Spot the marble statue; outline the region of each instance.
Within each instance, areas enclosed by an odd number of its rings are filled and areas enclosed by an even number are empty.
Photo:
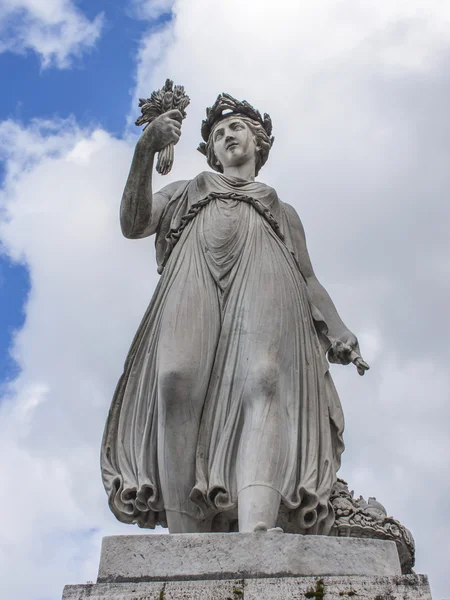
[[[281,524],[286,532],[328,534],[336,520],[330,498],[343,449],[343,411],[329,372],[329,361],[342,364],[354,363],[361,375],[369,367],[361,358],[356,336],[345,326],[326,290],[318,280],[311,265],[301,220],[292,206],[280,200],[275,190],[255,179],[268,158],[273,143],[271,119],[247,104],[222,93],[208,112],[201,131],[204,142],[199,147],[212,171],[204,171],[191,180],[172,183],[155,193],[152,189],[152,172],[155,154],[180,140],[182,116],[176,108],[158,116],[145,128],[138,142],[123,195],[120,218],[123,235],[133,239],[155,235],[160,280],[133,341],[109,411],[102,447],[102,476],[112,512],[121,521],[145,527],[168,526],[170,533],[229,531],[247,532],[272,530]]]

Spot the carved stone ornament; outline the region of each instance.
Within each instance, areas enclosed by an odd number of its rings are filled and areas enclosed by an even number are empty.
[[[335,522],[331,530],[330,535],[345,537],[367,538],[393,541],[396,543],[403,575],[413,573],[412,569],[415,561],[415,545],[411,532],[398,521],[388,516],[384,507],[374,498],[369,498],[367,502],[362,496],[355,498],[353,491],[349,491],[348,484],[339,477],[333,488],[330,501],[335,513]]]

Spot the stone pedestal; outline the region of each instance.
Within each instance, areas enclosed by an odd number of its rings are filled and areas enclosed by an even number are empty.
[[[200,534],[117,536],[104,538],[102,548],[98,579],[96,584],[65,586],[62,600],[296,600],[341,600],[355,596],[357,600],[431,600],[427,577],[420,575],[402,575],[396,546],[394,542],[380,540],[293,535],[278,533],[255,533],[251,534]]]

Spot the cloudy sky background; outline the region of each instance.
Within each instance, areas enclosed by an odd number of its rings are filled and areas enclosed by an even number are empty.
[[[2,520],[0,531],[0,569],[5,600],[57,600],[65,584],[95,580],[102,536],[142,532],[117,522],[109,511],[99,474],[99,447],[110,400],[131,340],[157,281],[153,239],[126,241],[119,230],[118,209],[136,138],[137,98],[159,88],[168,76],[185,86],[192,99],[170,176],[155,178],[155,188],[177,179],[189,179],[208,167],[196,149],[203,112],[221,90],[245,99],[272,116],[276,139],[270,159],[258,178],[276,188],[281,198],[295,206],[303,221],[316,273],[335,301],[345,322],[359,337],[363,355],[373,368],[361,379],[353,366],[332,368],[346,416],[346,449],[340,474],[359,495],[374,496],[413,533],[417,546],[417,572],[429,574],[434,599],[450,597],[449,547],[450,371],[448,364],[450,285],[450,122],[447,104],[450,92],[450,6],[440,0],[317,0],[313,2],[249,0],[132,0],[112,6],[105,0],[8,0],[0,5],[0,74],[7,87],[0,99],[0,240],[0,290],[2,306],[0,344],[0,464]]]

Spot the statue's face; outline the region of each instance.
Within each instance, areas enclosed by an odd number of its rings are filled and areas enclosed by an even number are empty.
[[[224,119],[217,124],[213,130],[212,135],[213,148],[216,156],[223,168],[245,164],[255,156],[256,148],[253,134],[251,130],[245,122],[237,117],[232,116]]]

